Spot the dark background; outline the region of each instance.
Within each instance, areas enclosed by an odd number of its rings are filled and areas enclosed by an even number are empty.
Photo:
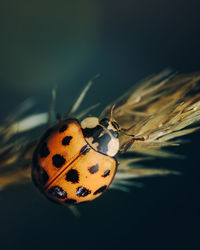
[[[57,96],[56,111],[65,112],[77,93],[86,82],[97,73],[101,73],[101,78],[97,80],[83,104],[83,108],[98,102],[103,103],[99,110],[139,80],[149,75],[160,71],[169,66],[180,72],[192,72],[200,70],[200,29],[199,1],[191,0],[178,1],[166,0],[115,1],[103,0],[99,1],[89,0],[65,1],[40,0],[30,1],[0,0],[0,16],[1,20],[0,35],[0,106],[0,119],[4,118],[8,112],[28,97],[33,96],[37,103],[35,111],[47,111],[52,87],[57,85]],[[199,133],[185,137],[192,142],[172,150],[187,156],[186,160],[158,160],[146,164],[153,167],[158,166],[180,170],[183,175],[152,178],[141,180],[146,185],[141,189],[131,188],[131,192],[127,193],[112,190],[107,192],[100,198],[93,202],[79,206],[81,217],[77,220],[67,208],[54,205],[41,196],[32,185],[13,187],[0,194],[0,249],[133,249],[137,250],[144,249],[189,249],[193,250],[200,249],[199,238],[200,229],[199,207],[199,180],[200,176],[199,163]]]

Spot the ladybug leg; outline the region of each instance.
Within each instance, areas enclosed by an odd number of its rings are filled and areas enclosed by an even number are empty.
[[[131,139],[127,142],[123,144],[120,148],[119,153],[122,154],[126,153],[131,147],[135,140],[136,141],[144,141],[148,138],[140,137],[135,137],[134,135],[130,134],[129,134],[126,132],[130,129],[120,128],[118,131],[127,136],[129,136],[133,138]]]
[[[143,137],[138,138],[140,137],[136,138],[138,137],[133,137],[132,139],[122,145],[119,151],[120,154],[123,154],[127,152],[131,147],[135,141],[144,141],[147,139]]]
[[[52,95],[50,104],[49,109],[47,122],[46,126],[48,129],[51,125],[52,119],[54,113],[54,109],[56,97],[56,91],[55,87],[52,91]]]

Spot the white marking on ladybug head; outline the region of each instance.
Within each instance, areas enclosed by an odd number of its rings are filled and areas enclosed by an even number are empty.
[[[82,119],[81,126],[83,129],[88,128],[93,128],[97,126],[98,124],[99,126],[99,119],[96,117],[89,117],[85,118],[83,121]]]
[[[111,157],[116,155],[118,153],[119,149],[119,139],[112,137],[110,142],[108,144],[108,148],[107,155],[111,156]]]
[[[90,145],[94,148],[92,149],[95,149],[97,152],[98,150],[99,143],[97,142],[94,143],[93,140],[94,142],[94,138],[92,137],[88,137],[90,138],[86,138],[87,141],[89,145]]]

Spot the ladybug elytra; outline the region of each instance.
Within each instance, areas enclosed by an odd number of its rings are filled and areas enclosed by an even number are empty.
[[[100,120],[96,117],[89,117],[84,119],[81,123],[76,119],[68,119],[61,121],[53,127],[47,130],[36,148],[33,156],[32,173],[32,178],[35,184],[46,197],[61,204],[75,204],[92,200],[100,196],[110,185],[115,175],[117,167],[117,162],[114,157],[119,151],[118,127],[117,123],[105,118]]]

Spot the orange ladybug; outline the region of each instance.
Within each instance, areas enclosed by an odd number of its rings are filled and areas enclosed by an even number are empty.
[[[100,120],[96,117],[89,117],[84,119],[81,123],[76,119],[67,119],[60,122],[45,133],[34,152],[33,156],[32,173],[32,178],[34,183],[45,196],[50,199],[61,204],[75,204],[95,199],[105,192],[111,183],[115,175],[117,167],[117,162],[114,156],[119,152],[118,124],[110,119],[105,118]]]

